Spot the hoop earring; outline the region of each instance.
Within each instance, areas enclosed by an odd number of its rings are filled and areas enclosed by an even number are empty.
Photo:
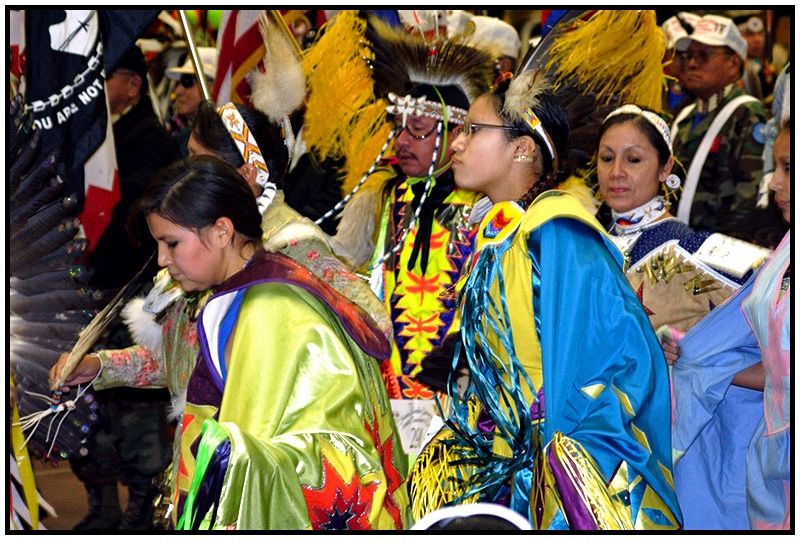
[[[512,161],[516,163],[533,163],[534,159],[534,156],[530,155],[525,155],[519,154],[514,156],[513,155]]]

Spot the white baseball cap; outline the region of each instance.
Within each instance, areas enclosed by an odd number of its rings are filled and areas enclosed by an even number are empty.
[[[408,31],[419,32],[425,35],[437,35],[446,30],[447,22],[447,10],[397,10],[398,17],[402,25]]]
[[[677,16],[672,16],[662,24],[662,29],[665,39],[667,48],[670,49],[674,48],[678,39],[689,35]],[[679,13],[681,19],[693,29],[701,18],[699,15],[689,12]]]
[[[202,65],[203,72],[206,78],[211,82],[215,79],[217,67],[217,52],[215,48],[211,47],[197,47],[197,53]],[[179,80],[183,74],[197,75],[192,60],[192,56],[189,52],[183,66],[168,68],[165,73],[168,78],[172,80]]]
[[[475,16],[474,14],[465,10],[447,10],[447,21],[448,37],[451,37],[462,32],[468,20]]]
[[[695,41],[712,46],[727,46],[740,56],[746,62],[748,47],[747,41],[742,36],[737,26],[731,19],[716,15],[704,15],[697,23],[692,34],[678,38],[676,42],[676,49],[681,52],[687,49],[691,41]]]

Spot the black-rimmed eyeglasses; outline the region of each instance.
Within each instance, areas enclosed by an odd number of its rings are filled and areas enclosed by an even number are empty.
[[[426,131],[422,128],[414,126],[408,123],[404,126],[399,122],[394,122],[395,138],[399,138],[403,131],[404,130],[413,138],[417,140],[423,140],[433,134],[436,129],[438,121],[434,123],[430,130]]]

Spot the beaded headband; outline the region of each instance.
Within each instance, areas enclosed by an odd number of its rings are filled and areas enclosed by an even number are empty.
[[[402,125],[405,127],[408,115],[417,116],[424,116],[433,118],[437,120],[463,125],[464,124],[467,111],[461,108],[450,105],[443,106],[442,102],[436,102],[427,100],[427,96],[422,96],[415,98],[410,95],[400,97],[390,91],[387,96],[390,103],[386,109],[388,114],[402,115],[403,121]]]
[[[257,183],[263,188],[263,192],[257,201],[259,208],[262,212],[269,205],[277,190],[277,186],[269,180],[270,173],[262,154],[251,131],[235,105],[230,102],[218,108],[217,112],[246,163],[255,165],[257,172]]]
[[[614,116],[622,114],[630,114],[642,117],[657,129],[663,138],[668,148],[671,156],[672,154],[672,138],[669,126],[660,116],[653,112],[645,110],[636,105],[631,104],[627,104],[616,109],[607,115],[603,122],[604,123]]]

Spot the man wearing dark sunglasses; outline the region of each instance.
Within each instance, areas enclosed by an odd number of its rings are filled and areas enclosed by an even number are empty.
[[[186,157],[188,153],[187,145],[192,130],[194,117],[203,98],[201,87],[197,79],[195,68],[190,53],[182,66],[166,69],[166,76],[170,79],[177,82],[173,90],[173,105],[174,123],[180,127],[176,137],[182,156]],[[197,52],[201,62],[204,75],[210,88],[215,78],[217,63],[217,56],[216,49],[212,47],[198,47]]]
[[[744,230],[742,218],[755,210],[763,166],[764,124],[766,120],[765,106],[761,101],[745,94],[738,86],[749,47],[732,20],[718,15],[706,15],[697,22],[693,32],[677,39],[676,47],[683,70],[683,87],[696,98],[695,102],[679,111],[672,126],[674,154],[687,170],[686,179],[678,201],[673,206],[673,213],[694,228],[714,232],[721,232],[758,243],[757,239]]]

